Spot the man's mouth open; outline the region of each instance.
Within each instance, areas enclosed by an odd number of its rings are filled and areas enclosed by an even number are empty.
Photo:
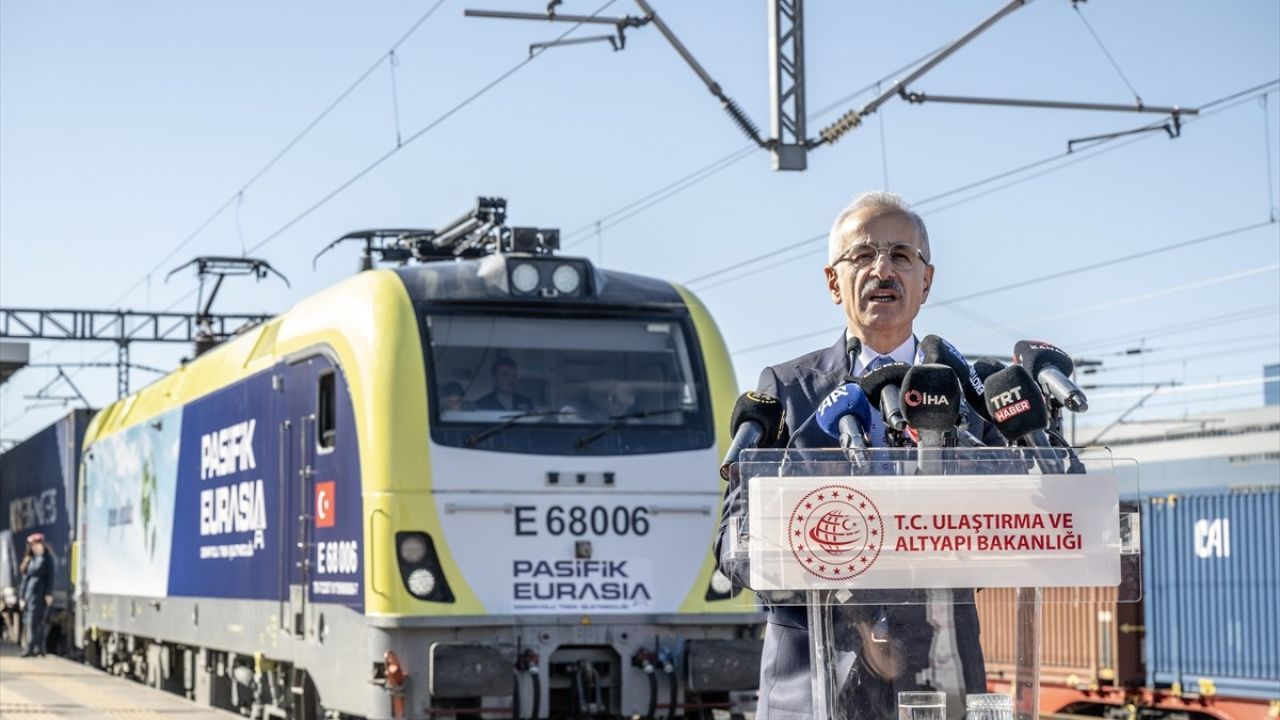
[[[895,302],[900,299],[900,295],[895,290],[874,290],[866,295],[869,303],[874,304],[883,304]]]

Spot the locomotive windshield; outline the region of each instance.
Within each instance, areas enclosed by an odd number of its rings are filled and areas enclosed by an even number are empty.
[[[703,371],[690,327],[684,318],[554,317],[436,313],[426,317],[433,438],[439,444],[509,452],[580,455],[653,453],[706,448],[714,442]]]

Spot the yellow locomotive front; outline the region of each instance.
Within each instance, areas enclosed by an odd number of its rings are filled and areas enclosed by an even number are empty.
[[[756,686],[759,652],[754,623],[710,557],[722,491],[716,474],[735,383],[723,341],[704,307],[690,293],[662,281],[599,270],[583,259],[557,257],[544,245],[547,231],[519,250],[396,269],[413,309],[423,367],[416,378],[385,378],[397,387],[396,397],[421,397],[411,433],[397,433],[409,446],[392,448],[394,472],[385,491],[366,480],[366,496],[378,496],[395,539],[395,554],[377,549],[387,536],[371,511],[370,571],[389,580],[368,586],[370,623],[387,630],[391,685],[404,688],[407,716],[465,714],[496,708],[494,717],[700,715],[716,708],[733,710],[740,695]],[[382,614],[372,595],[393,585]]]

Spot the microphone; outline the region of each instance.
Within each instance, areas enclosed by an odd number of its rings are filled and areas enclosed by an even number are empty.
[[[939,364],[922,364],[911,367],[907,372],[902,383],[901,401],[906,419],[917,432],[917,471],[924,474],[947,474],[947,464],[944,449],[957,446],[956,423],[959,418],[962,392],[958,378],[949,367]]]
[[[731,414],[730,425],[733,438],[720,468],[720,476],[727,482],[730,478],[730,467],[737,462],[743,450],[772,445],[779,440],[785,427],[785,410],[777,398],[768,394],[756,392],[746,392],[739,397]]]
[[[830,437],[839,439],[841,446],[855,464],[861,464],[866,458],[866,449],[865,432],[872,424],[871,407],[861,387],[854,383],[848,383],[834,389],[820,404],[816,412],[816,420],[820,428]]]
[[[994,358],[979,358],[973,363],[973,367],[980,380],[985,384],[990,376],[1008,366],[1003,362]],[[985,412],[985,398],[980,404],[984,406]]]
[[[879,409],[887,427],[892,430],[901,433],[907,424],[902,408],[900,387],[911,365],[896,362],[884,365],[863,375],[858,382],[871,404]]]
[[[960,416],[961,384],[952,369],[946,365],[932,363],[913,366],[906,372],[901,388],[901,400],[906,420],[920,432],[921,440],[920,444],[933,446],[954,445],[956,424]]]
[[[1039,341],[1020,341],[1015,344],[1014,359],[1031,373],[1041,385],[1045,394],[1051,397],[1056,404],[1078,413],[1087,411],[1088,407],[1085,395],[1075,383],[1069,379],[1075,367],[1071,358],[1065,351],[1053,345]]]
[[[1045,474],[1058,474],[1062,472],[1061,464],[1052,448],[1050,439],[1046,431],[1049,426],[1049,414],[1047,405],[1039,386],[1028,370],[1021,365],[1011,365],[989,377],[986,383],[985,402],[993,423],[1011,445],[1015,444],[1033,449],[1033,457]]]
[[[940,364],[951,369],[958,380],[967,404],[986,420],[991,420],[987,414],[984,396],[984,382],[976,370],[956,348],[944,339],[935,335],[928,335],[920,343],[923,363]]]
[[[856,364],[856,360],[862,349],[862,342],[860,338],[856,336],[849,336],[846,342],[846,355],[849,359],[849,368],[851,373]],[[853,379],[850,375],[849,380]]]

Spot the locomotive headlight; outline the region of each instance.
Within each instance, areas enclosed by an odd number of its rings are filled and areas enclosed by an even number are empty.
[[[552,272],[552,282],[555,288],[559,293],[567,295],[577,292],[582,283],[582,278],[580,269],[570,264],[561,264]]]
[[[524,294],[528,294],[537,290],[540,283],[540,274],[537,267],[532,263],[525,263],[516,264],[511,271],[511,282],[514,289],[518,292]]]
[[[411,593],[419,597],[425,597],[430,596],[435,589],[436,585],[436,578],[428,569],[420,568],[410,573],[407,578],[407,584]]]
[[[725,575],[718,570],[714,571],[710,581],[710,587],[716,593],[722,595],[729,595],[732,590],[732,583]]]
[[[406,590],[417,599],[430,602],[452,603],[456,600],[450,589],[447,575],[442,569],[433,540],[429,534],[423,532],[406,530],[397,532],[395,538],[396,558],[400,575]]]
[[[427,544],[425,539],[421,535],[413,534],[409,534],[402,537],[399,544],[399,554],[401,559],[405,562],[414,565],[421,563],[426,556],[427,552]],[[434,586],[434,579],[432,583]]]

